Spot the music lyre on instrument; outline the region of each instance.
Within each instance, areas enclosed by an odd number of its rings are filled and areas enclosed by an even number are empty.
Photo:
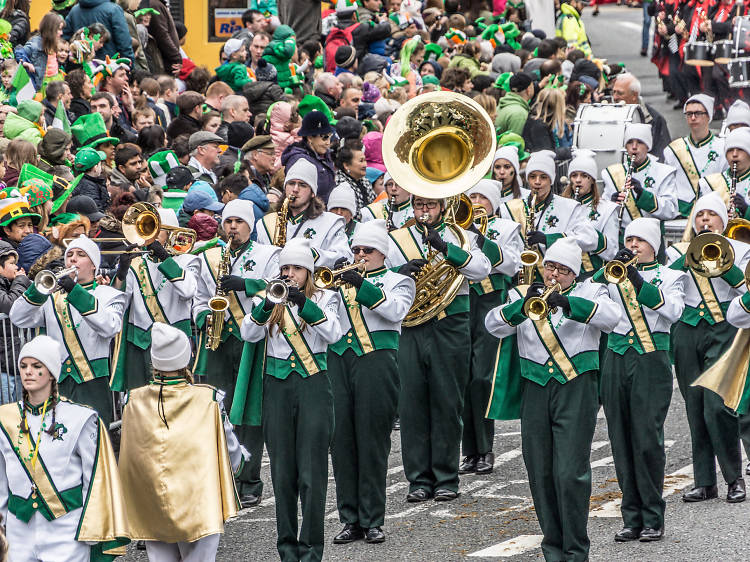
[[[618,228],[622,227],[623,216],[627,200],[630,196],[631,186],[630,188],[629,183],[632,178],[632,171],[634,159],[634,155],[628,154],[628,161],[627,170],[623,186],[624,186],[626,195],[620,203],[618,211]]]
[[[534,270],[538,264],[541,258],[538,249],[529,245],[528,240],[528,232],[534,229],[535,209],[537,196],[535,191],[532,191],[531,203],[528,210],[525,228],[524,243],[524,249],[520,255],[522,265],[521,284],[528,285],[533,282],[534,274]]]

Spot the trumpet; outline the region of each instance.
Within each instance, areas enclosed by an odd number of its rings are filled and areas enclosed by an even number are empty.
[[[286,304],[290,287],[296,287],[298,284],[287,278],[277,278],[268,282],[266,286],[266,299],[273,304]]]
[[[533,321],[537,321],[546,317],[551,313],[556,312],[556,308],[551,309],[547,301],[550,296],[555,292],[559,292],[563,289],[559,283],[555,283],[554,285],[548,286],[540,296],[532,297],[524,304],[523,309],[524,314]]]
[[[68,276],[72,273],[76,273],[74,279],[77,280],[78,274],[77,276],[78,269],[75,265],[55,272],[49,270],[42,270],[34,277],[34,286],[37,291],[44,295],[48,295],[60,289],[59,280],[64,277]]]
[[[627,277],[627,271],[629,266],[634,265],[637,261],[638,256],[636,255],[625,263],[618,260],[613,260],[607,263],[604,269],[604,276],[608,283],[618,284],[624,281]]]
[[[340,276],[343,272],[354,270],[361,272],[365,272],[365,259],[359,261],[334,270],[326,267],[322,267],[317,269],[314,274],[314,285],[320,289],[331,289],[332,287],[339,288],[343,283]]]

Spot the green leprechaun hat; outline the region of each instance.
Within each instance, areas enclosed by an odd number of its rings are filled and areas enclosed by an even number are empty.
[[[88,146],[93,148],[103,143],[109,142],[115,145],[119,143],[119,139],[110,136],[106,128],[102,115],[95,112],[80,116],[71,127],[71,131],[75,137],[80,147]]]
[[[18,185],[22,186],[31,179],[39,179],[52,189],[54,199],[52,208],[50,214],[55,213],[64,203],[70,196],[72,192],[82,179],[83,174],[80,174],[70,181],[60,176],[56,176],[44,171],[33,165],[26,163],[22,167],[19,174]]]
[[[24,217],[30,217],[35,225],[39,223],[41,219],[41,215],[31,212],[28,202],[23,198],[11,197],[0,201],[0,226],[7,226],[14,221]]]

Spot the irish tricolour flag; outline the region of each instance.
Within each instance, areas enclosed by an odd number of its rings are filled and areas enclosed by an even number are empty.
[[[25,68],[22,64],[19,64],[11,84],[10,97],[9,101],[10,105],[16,106],[20,102],[33,99],[36,93],[34,86]]]

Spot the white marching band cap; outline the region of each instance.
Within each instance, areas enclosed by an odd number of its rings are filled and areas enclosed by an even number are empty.
[[[572,238],[563,237],[554,242],[547,250],[542,263],[554,262],[570,268],[577,277],[580,272],[582,257],[582,252],[580,247],[576,241]]]
[[[642,239],[649,243],[653,249],[655,254],[658,253],[661,243],[661,239],[660,220],[653,218],[640,217],[629,223],[625,230],[624,238],[626,241],[628,237],[634,236]]]
[[[101,254],[99,246],[85,235],[82,235],[77,238],[73,239],[67,247],[65,253],[67,256],[68,251],[75,248],[80,249],[87,255],[94,265],[97,272],[101,263]]]
[[[738,99],[729,107],[725,121],[726,126],[737,125],[741,125],[750,126],[750,105],[743,101]]]
[[[279,268],[288,265],[294,265],[305,268],[312,273],[314,270],[314,257],[311,249],[309,240],[302,238],[291,238],[279,253]]]
[[[650,151],[653,145],[652,128],[650,124],[642,123],[631,123],[626,126],[623,142],[626,144],[631,140],[635,139],[640,141],[647,145],[648,150]]]
[[[190,342],[186,334],[181,330],[172,326],[159,322],[154,322],[152,326],[151,335],[152,342],[150,352],[152,365],[155,370],[165,372],[177,371],[188,366],[191,358],[191,347]]]
[[[518,148],[514,145],[504,145],[497,149],[494,155],[493,164],[499,159],[504,159],[510,162],[515,171],[517,184],[521,187],[522,183],[519,172],[519,161]]]
[[[732,149],[737,148],[745,152],[750,156],[750,128],[746,127],[742,127],[729,132],[725,138],[725,153],[729,152]]]
[[[293,180],[297,180],[302,181],[309,185],[315,195],[317,195],[318,187],[318,174],[316,166],[311,162],[305,158],[299,158],[286,172],[284,183],[284,185]]]
[[[722,219],[723,227],[721,228],[725,229],[728,222],[728,212],[726,204],[720,194],[714,191],[700,197],[696,202],[693,211],[693,228],[697,233],[696,222],[699,211],[710,210],[717,214]]]
[[[714,109],[714,105],[715,101],[714,98],[705,94],[696,94],[687,99],[683,107],[683,112],[687,110],[687,105],[693,103],[698,103],[704,106],[709,117],[709,121],[713,119]]]
[[[381,253],[386,257],[389,252],[389,237],[386,225],[386,221],[382,219],[375,219],[364,223],[360,223],[352,239],[351,246],[354,247],[361,246],[359,247],[373,248]]]
[[[568,178],[574,172],[581,172],[588,175],[596,181],[598,174],[598,168],[594,158],[596,154],[592,151],[587,149],[575,149],[573,152],[573,158],[570,163],[568,169]]]
[[[25,358],[32,358],[42,363],[49,371],[52,376],[58,381],[62,365],[60,345],[56,340],[46,335],[39,335],[24,345],[21,349],[18,358],[18,364],[20,369],[21,360]]]
[[[250,227],[250,231],[253,231],[255,223],[255,218],[253,208],[253,204],[251,201],[242,199],[234,199],[225,205],[221,213],[222,227],[223,227],[225,221],[231,218],[237,218],[245,222]]]
[[[335,187],[330,193],[327,205],[327,210],[330,211],[335,208],[343,208],[349,210],[354,215],[356,214],[357,210],[355,195],[351,185],[347,182],[343,182]]]
[[[502,195],[501,197],[502,184],[495,180],[483,179],[466,191],[466,195],[470,196],[472,194],[477,193],[489,200],[493,210],[493,213],[497,213],[501,203]]]
[[[527,179],[531,173],[535,171],[541,172],[545,174],[550,178],[551,182],[555,182],[556,175],[555,152],[548,150],[543,150],[532,153],[530,156],[525,169]]]

